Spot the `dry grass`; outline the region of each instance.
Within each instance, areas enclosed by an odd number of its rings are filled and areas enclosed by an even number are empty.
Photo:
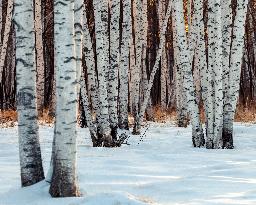
[[[238,105],[237,110],[235,117],[235,121],[238,122],[246,122],[255,123],[256,121],[256,105],[249,106],[245,107]],[[164,110],[159,106],[155,106],[153,109],[155,122],[163,123],[171,121],[176,121],[177,116],[176,111],[175,109],[170,109]],[[15,126],[15,125],[17,121],[17,112],[14,110],[8,110],[4,111],[0,111],[0,126],[3,127],[8,127]],[[50,113],[49,109],[44,109],[42,113],[39,116],[39,124],[53,124],[54,122],[54,117],[51,116]],[[201,109],[201,118],[203,122],[205,118],[203,109]],[[133,123],[133,117],[129,115],[129,124],[132,125]]]
[[[238,105],[235,117],[235,121],[238,122],[248,122],[255,123],[256,121],[256,107],[255,105],[244,107],[240,105]]]
[[[7,122],[11,122],[9,121],[13,122],[16,122],[17,120],[17,112],[14,110],[10,110],[2,111],[1,109],[0,114],[0,124],[6,123]]]
[[[48,109],[44,109],[43,112],[42,111],[39,115],[39,123],[42,124],[50,124],[54,123],[55,118],[51,116],[53,115],[50,114],[50,110],[47,108]]]
[[[2,127],[10,127],[15,126],[15,122],[16,123],[18,118],[17,113],[15,110],[8,110],[2,111],[1,109],[0,114],[0,125],[2,125]],[[49,114],[49,110],[47,109],[45,109],[39,116],[39,120],[38,120],[40,124],[52,124],[54,122],[54,118]]]

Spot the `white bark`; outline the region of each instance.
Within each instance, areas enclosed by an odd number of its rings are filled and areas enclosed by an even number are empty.
[[[131,58],[134,56],[135,58],[136,65],[131,67],[131,74],[132,80],[131,78],[132,84],[132,89],[133,95],[132,93],[133,114],[135,123],[133,131],[134,134],[138,134],[139,130],[137,128],[138,123],[139,119],[139,113],[140,105],[139,107],[140,101],[140,88],[141,68],[142,62],[143,38],[142,40],[143,34],[143,29],[142,8],[142,1],[140,0],[134,0],[133,3],[134,28],[135,32],[134,34],[135,38],[135,54],[132,53]]]
[[[54,17],[55,35],[54,35],[56,78],[56,100],[57,98],[55,131],[54,135],[55,139],[55,147],[53,159],[53,171],[50,192],[51,196],[56,197],[63,197],[78,196],[79,194],[77,182],[77,155],[76,151],[77,145],[76,141],[77,135],[76,125],[77,119],[76,120],[77,112],[77,77],[76,60],[74,36],[74,1],[70,0],[61,1],[55,0]]]
[[[233,140],[232,136],[233,132],[233,123],[235,114],[236,106],[239,94],[240,83],[241,66],[243,53],[245,28],[244,28],[247,10],[248,0],[238,0],[237,5],[236,14],[234,23],[233,34],[231,53],[230,64],[230,69],[228,77],[229,85],[224,104],[224,122],[223,126],[224,126],[222,141],[223,145],[221,146],[224,148],[233,148]]]
[[[222,77],[223,76],[222,71],[223,73],[222,64],[222,37],[221,14],[221,7],[220,0],[216,0],[212,1],[208,1],[208,62],[207,75],[209,83],[209,87],[207,89],[207,95],[208,103],[206,104],[208,113],[207,126],[207,131],[206,148],[211,149],[219,147],[220,138],[222,130],[223,105]]]
[[[131,0],[123,0],[123,13],[122,36],[121,49],[120,68],[119,73],[120,79],[119,100],[119,127],[123,129],[127,129],[129,128],[128,123],[128,94],[129,90],[128,85],[128,77],[129,63],[129,59],[130,43],[132,39],[132,27],[131,22],[132,24],[131,11]]]
[[[202,127],[200,121],[200,117],[198,105],[196,101],[196,96],[192,72],[192,57],[190,54],[189,47],[186,40],[185,24],[183,14],[183,5],[182,1],[176,0],[174,2],[173,10],[174,14],[174,21],[175,23],[174,28],[176,29],[177,35],[177,44],[179,52],[178,54],[179,60],[177,61],[178,65],[177,65],[181,70],[183,72],[184,78],[183,86],[186,94],[187,102],[191,118],[192,130],[192,137],[193,145],[196,147],[200,147],[204,145],[204,141]]]
[[[37,99],[38,111],[41,112],[43,108],[44,104],[44,52],[43,45],[42,26],[42,11],[41,0],[35,0],[34,11],[35,9],[35,19],[34,24],[35,28],[36,44],[36,56],[37,76]]]
[[[19,150],[21,174],[21,182],[22,186],[28,186],[36,183],[44,179],[44,174],[42,165],[41,152],[40,148],[37,118],[36,95],[36,71],[34,47],[35,40],[33,24],[33,1],[15,0],[15,10],[14,19],[16,23],[16,61],[17,99],[18,122],[19,144]],[[7,19],[7,28],[11,17],[10,15]]]
[[[5,28],[4,32],[3,41],[0,48],[1,49],[0,56],[0,79],[2,79],[2,75],[3,69],[5,62],[6,58],[6,54],[7,50],[9,37],[11,32],[12,18],[13,14],[14,0],[8,0],[7,11],[5,24]]]
[[[93,122],[93,118],[92,117],[90,108],[89,103],[86,87],[86,84],[84,76],[84,72],[82,72],[81,77],[80,83],[83,106],[86,118],[86,122],[90,132],[92,141],[93,142],[93,146],[95,147],[99,146],[98,145],[97,128]]]
[[[108,21],[107,15],[108,11],[108,4],[106,0],[93,0],[94,7],[95,25],[96,41],[97,63],[99,88],[99,106],[100,112],[98,129],[99,133],[103,139],[105,146],[111,146],[112,140],[110,125],[109,120],[108,102],[107,87],[107,77],[106,73],[108,73],[108,63],[107,63],[109,58],[108,51],[108,38],[106,37],[107,33],[106,21]]]
[[[108,92],[109,112],[109,116],[110,124],[112,129],[117,129],[118,119],[117,114],[117,110],[118,88],[118,79],[119,57],[119,51],[120,47],[119,43],[120,33],[119,25],[120,15],[120,0],[111,0],[110,12],[111,16],[110,21],[110,65],[108,77]]]
[[[180,62],[180,52],[178,38],[179,38],[178,34],[177,29],[173,29],[173,41],[174,57],[175,60],[174,65],[176,93],[176,100],[177,120],[177,125],[180,127],[186,127],[188,123],[188,117],[187,102],[186,95],[184,87],[184,72],[182,72],[182,68],[178,65],[182,64]],[[175,22],[175,18],[172,18],[172,20],[173,28],[174,28],[177,23]]]

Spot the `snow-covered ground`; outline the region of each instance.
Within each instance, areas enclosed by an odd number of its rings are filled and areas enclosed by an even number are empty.
[[[142,139],[138,136],[132,136],[129,140],[130,145],[125,145],[120,148],[111,149],[105,148],[92,148],[87,129],[79,129],[79,145],[78,154],[79,184],[83,197],[75,198],[53,199],[48,194],[49,185],[45,182],[41,182],[33,186],[25,188],[20,188],[17,127],[4,129],[0,129],[0,205],[138,205],[142,204],[171,205],[217,205],[226,204],[233,205],[237,204],[250,205],[256,205],[256,125],[235,124],[235,150],[216,150],[196,149],[191,146],[191,128],[178,128],[171,124],[151,124],[146,134]],[[48,169],[51,151],[51,142],[53,134],[53,128],[44,126],[40,128],[41,145],[45,171]]]

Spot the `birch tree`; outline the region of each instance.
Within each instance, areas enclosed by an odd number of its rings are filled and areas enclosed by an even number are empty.
[[[1,52],[0,55],[0,79],[2,79],[2,75],[3,69],[5,62],[6,58],[6,54],[7,50],[9,37],[11,33],[12,18],[13,14],[14,0],[8,0],[7,9],[6,19],[5,23],[5,27],[3,37],[3,41],[0,45]]]
[[[111,0],[110,3],[110,35],[110,65],[108,75],[108,93],[109,111],[109,115],[110,125],[113,132],[117,132],[118,122],[117,110],[118,88],[118,78],[119,56],[119,41],[120,35],[119,31],[120,31],[119,27],[120,13],[120,0]]]
[[[77,76],[75,51],[74,32],[74,1],[70,0],[61,1],[55,0],[54,14],[55,37],[54,35],[56,66],[56,119],[54,136],[55,140],[53,163],[53,170],[51,184],[49,192],[54,197],[65,197],[78,196],[79,194],[77,182],[76,149],[76,141],[77,133],[76,129],[77,101]]]
[[[183,72],[184,80],[183,84],[186,95],[187,100],[187,104],[189,108],[189,112],[191,117],[192,131],[192,140],[194,147],[199,147],[204,146],[204,137],[201,123],[200,122],[200,117],[198,105],[196,101],[196,95],[192,72],[192,57],[190,54],[189,48],[186,39],[185,24],[183,16],[183,5],[181,1],[175,0],[173,7],[173,16],[175,24],[174,27],[177,33],[177,45],[179,50],[178,55],[179,60],[177,61],[178,65],[177,65],[181,70]]]
[[[120,78],[119,99],[119,127],[122,129],[127,129],[129,128],[128,123],[128,91],[129,93],[128,83],[129,57],[130,45],[132,38],[132,27],[131,6],[131,1],[129,0],[123,0],[123,14],[122,33],[121,50],[120,61],[120,65],[119,74]]]
[[[166,100],[167,92],[166,94],[167,86],[167,60],[166,51],[166,47],[164,46],[161,58],[161,106],[163,109],[164,111],[166,108]],[[159,0],[158,9],[159,27],[161,30],[162,24],[163,20],[164,22],[165,10],[165,0]]]
[[[244,38],[245,28],[244,28],[247,10],[248,0],[238,0],[237,3],[236,15],[235,17],[233,30],[232,43],[230,62],[230,67],[229,72],[227,77],[228,81],[228,90],[225,94],[224,99],[224,118],[223,123],[222,144],[222,148],[229,148],[227,149],[233,148],[233,124],[235,113],[239,92],[241,67],[243,51],[244,43]],[[227,82],[226,83],[227,86]]]
[[[36,55],[37,75],[37,102],[39,114],[42,110],[44,105],[44,70],[45,72],[44,65],[44,54],[42,30],[42,13],[41,0],[36,0],[34,1],[35,7],[34,5],[35,15],[35,19],[34,23],[35,27],[36,45]]]
[[[131,62],[133,61],[132,57],[136,58],[135,59],[135,65],[131,65],[131,73],[132,93],[133,91],[132,97],[133,113],[134,121],[133,134],[140,134],[139,116],[140,108],[140,83],[141,75],[142,55],[142,46],[143,42],[142,41],[143,32],[142,5],[142,1],[140,0],[134,0],[133,3],[133,12],[134,20],[133,18],[134,26],[134,51],[132,48],[131,53]]]
[[[208,101],[206,105],[207,113],[207,128],[206,148],[211,149],[219,147],[219,141],[221,136],[222,126],[223,99],[222,82],[223,71],[222,64],[222,42],[221,11],[221,7],[220,0],[216,0],[214,1],[208,1],[208,66],[206,71],[207,75],[207,81],[209,82],[209,86],[206,87],[207,91],[206,97]]]
[[[97,80],[95,60],[92,42],[89,31],[88,22],[86,15],[86,9],[84,5],[83,18],[83,53],[85,58],[85,62],[87,69],[87,77],[88,83],[87,81],[88,91],[88,97],[90,97],[92,104],[92,108],[96,115],[99,115],[98,98],[98,84]]]
[[[27,186],[32,185],[44,179],[44,173],[42,163],[38,129],[37,117],[36,94],[36,72],[34,46],[35,40],[33,22],[34,17],[33,12],[33,1],[15,0],[15,12],[14,17],[16,32],[16,60],[17,100],[18,122],[19,146],[19,151],[21,174],[21,182],[22,186]],[[8,27],[8,20],[6,25]]]
[[[107,87],[107,74],[109,68],[108,63],[109,58],[108,57],[108,29],[107,25],[108,17],[107,19],[108,13],[108,3],[106,0],[100,1],[102,0],[93,0],[94,8],[95,23],[96,45],[97,59],[98,81],[99,85],[98,89],[99,95],[99,107],[100,111],[98,127],[98,134],[102,141],[103,146],[110,147],[116,139],[112,138],[110,125],[109,120],[108,100]]]

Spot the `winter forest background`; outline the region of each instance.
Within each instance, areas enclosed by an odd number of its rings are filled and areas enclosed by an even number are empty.
[[[71,0],[0,0],[0,201],[0,205],[23,204],[171,204],[256,204],[256,161],[254,157],[256,152],[255,124],[256,116],[256,0]],[[72,197],[54,201],[54,197]]]

